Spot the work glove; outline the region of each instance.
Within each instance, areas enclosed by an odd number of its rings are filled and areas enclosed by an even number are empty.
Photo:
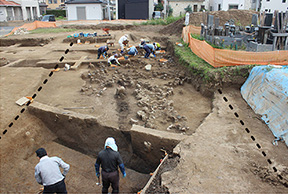
[[[124,179],[126,177],[126,173],[124,173],[123,176]]]
[[[96,172],[97,179],[98,178],[100,177],[100,173],[98,172]]]

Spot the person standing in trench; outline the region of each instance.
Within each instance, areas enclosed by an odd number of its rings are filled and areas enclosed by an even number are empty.
[[[70,165],[64,162],[61,158],[57,157],[48,157],[47,154],[46,150],[43,148],[38,148],[40,149],[36,150],[36,154],[40,161],[39,162],[36,166],[35,169],[35,178],[38,183],[44,186],[43,194],[53,193],[62,194],[67,194],[66,186],[64,181],[67,174],[70,168]],[[64,169],[63,173],[62,174],[59,168],[60,167]]]
[[[99,170],[101,166],[102,170],[101,172],[102,178],[102,193],[108,193],[108,190],[111,184],[112,187],[112,193],[119,193],[119,174],[118,165],[125,179],[126,175],[125,169],[122,158],[119,152],[114,138],[112,137],[108,137],[105,142],[105,145],[103,150],[99,152],[95,165],[96,175],[98,179],[100,178],[100,174]]]

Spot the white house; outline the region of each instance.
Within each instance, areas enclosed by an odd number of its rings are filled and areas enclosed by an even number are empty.
[[[226,11],[230,9],[248,10],[252,8],[252,1],[254,0],[210,0],[210,11],[217,11],[222,10]]]
[[[21,5],[12,1],[0,0],[0,21],[6,21],[19,20],[23,20],[22,12],[21,7]]]
[[[0,21],[22,20],[34,20],[38,18],[40,16],[39,5],[37,0],[16,0],[12,1],[8,0],[0,0]]]
[[[288,11],[288,0],[262,0],[261,3],[261,11],[265,11],[267,12],[274,13],[275,10],[282,11]]]
[[[68,20],[97,20],[108,19],[108,14],[106,4],[107,6],[107,3],[100,0],[69,0],[65,2],[67,10],[67,16]]]
[[[13,1],[21,5],[22,12],[23,16],[23,20],[27,20],[31,21],[32,20],[36,20],[39,16],[40,18],[40,13],[38,0],[15,0]]]
[[[199,12],[200,10],[207,9],[209,4],[205,3],[210,1],[200,0],[169,0],[169,4],[173,10],[173,16],[178,16],[183,15],[184,17],[185,13],[185,8],[186,8],[190,5],[192,9],[192,12]]]

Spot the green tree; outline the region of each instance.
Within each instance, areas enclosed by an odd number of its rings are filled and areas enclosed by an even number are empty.
[[[184,7],[185,12],[193,13],[192,12],[192,6],[189,4],[185,9]]]
[[[168,16],[172,16],[173,12],[173,10],[171,6],[169,4],[168,9]]]
[[[162,4],[163,3],[159,3],[154,7],[154,11],[162,11],[164,8]]]

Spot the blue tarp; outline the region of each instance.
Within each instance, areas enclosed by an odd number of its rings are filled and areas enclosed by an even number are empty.
[[[269,65],[267,66],[257,66],[252,69],[248,78],[241,88],[241,93],[243,97],[250,106],[254,111],[256,113],[262,115],[262,119],[268,126],[274,135],[278,139],[283,139],[288,147],[288,66],[277,66]]]

